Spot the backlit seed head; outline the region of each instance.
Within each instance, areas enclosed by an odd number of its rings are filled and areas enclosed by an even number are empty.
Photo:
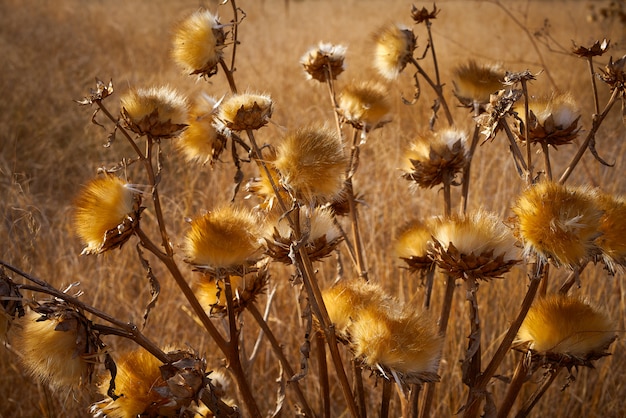
[[[299,244],[303,245],[311,261],[318,261],[330,255],[341,241],[342,237],[339,230],[334,221],[334,216],[332,212],[329,208],[323,208],[317,207],[311,211],[300,209],[300,230],[307,240]],[[267,248],[267,254],[275,260],[287,264],[292,264],[292,245],[296,239],[295,235],[286,217],[279,217],[277,221],[269,224],[272,225],[265,239]]]
[[[519,343],[528,343],[531,350],[536,353],[547,355],[554,354],[573,358],[580,361],[584,364],[589,361],[607,355],[606,350],[615,338],[615,325],[606,314],[576,297],[560,294],[553,294],[537,299],[529,311],[518,333],[517,339]]]
[[[391,80],[397,78],[407,64],[412,58],[414,50],[416,46],[416,39],[414,34],[409,28],[396,24],[389,24],[379,29],[373,36],[375,43],[375,48],[374,65],[380,74],[386,78]]]
[[[404,383],[412,383],[434,381],[438,381],[437,371],[443,343],[442,337],[438,334],[435,322],[425,314],[419,314],[412,309],[406,309],[398,315],[381,307],[371,305],[361,311],[354,321],[350,329],[351,341],[355,356],[363,361],[369,367],[392,380],[389,371],[395,372]]]
[[[111,175],[107,175],[93,180],[83,187],[74,201],[74,227],[77,234],[86,245],[81,254],[97,254],[114,248],[121,247],[130,237],[138,224],[142,208],[140,206],[141,199],[139,194],[131,190],[127,184],[117,177]]]
[[[275,151],[272,148],[264,157],[265,164],[268,171],[260,167],[259,172],[259,177],[253,178],[246,185],[246,190],[249,194],[246,198],[254,196],[262,201],[254,208],[264,211],[272,211],[277,205],[278,198],[274,189],[273,185],[276,186],[281,198],[286,204],[290,204],[292,199],[280,180],[280,176],[274,165],[276,157]]]
[[[244,310],[249,304],[254,302],[257,296],[261,294],[265,291],[269,278],[269,274],[267,264],[263,264],[258,270],[242,275],[229,275],[233,297],[233,311],[238,314]],[[208,274],[202,276],[198,283],[196,293],[198,300],[211,317],[224,317],[227,313],[227,304],[225,287],[226,285],[225,280],[214,275]]]
[[[542,143],[556,147],[560,145],[568,144],[576,138],[579,131],[578,122],[581,115],[571,95],[554,93],[549,97],[532,97],[529,101],[529,114],[528,133],[530,141]],[[514,108],[522,122],[519,127],[518,137],[524,141],[525,129],[525,111],[523,102],[518,102]]]
[[[198,10],[177,25],[174,32],[172,54],[175,61],[186,73],[209,77],[217,73],[219,61],[222,57],[225,38],[225,32],[217,17],[207,10]]]
[[[384,85],[376,82],[363,82],[356,84],[351,84],[344,88],[338,100],[338,111],[344,120],[358,129],[362,129],[366,131],[370,131],[382,126],[391,121],[391,106],[388,100],[388,93]]]
[[[414,220],[407,224],[401,229],[395,245],[395,251],[398,256],[406,262],[410,271],[414,273],[424,273],[430,271],[434,268],[434,263],[428,252],[432,235],[432,222],[423,222],[419,220]]]
[[[228,129],[235,131],[252,130],[256,130],[266,125],[272,114],[273,110],[273,103],[270,97],[266,95],[246,93],[235,95],[224,101],[219,107],[217,118],[221,120]]]
[[[469,278],[486,280],[501,277],[519,262],[519,253],[515,245],[516,241],[510,230],[505,226],[497,215],[479,209],[466,215],[454,215],[449,218],[439,218],[432,228],[433,238],[431,254],[438,266],[455,278],[465,279]]]
[[[596,192],[588,188],[573,188],[548,181],[543,181],[529,188],[519,196],[513,210],[514,214],[515,232],[524,245],[525,255],[536,253],[543,260],[551,260],[558,265],[575,266],[600,253],[594,241],[599,235],[602,211],[597,204],[595,196]]]
[[[325,128],[307,127],[288,132],[278,147],[273,165],[280,174],[282,185],[293,194],[296,199],[304,203],[323,203],[331,199],[342,189],[347,165],[347,159],[344,153],[342,142],[335,132]]]
[[[318,46],[312,48],[301,58],[300,62],[306,72],[307,78],[316,80],[325,83],[328,79],[335,80],[338,75],[342,73],[345,69],[344,63],[346,51],[346,47],[342,45],[335,45],[328,43],[323,43],[319,42]]]
[[[325,304],[331,321],[335,326],[336,334],[346,341],[350,339],[350,328],[354,320],[356,320],[363,310],[370,309],[370,307],[386,307],[390,308],[395,305],[395,301],[385,295],[384,291],[380,285],[372,281],[367,281],[360,279],[344,279],[322,292],[323,299]]]
[[[187,262],[191,264],[200,271],[212,272],[219,269],[239,271],[243,268],[252,266],[260,257],[260,248],[258,219],[248,210],[244,208],[237,208],[231,205],[225,205],[195,219],[191,223],[191,228],[187,233],[183,247]]]
[[[206,95],[201,95],[194,105],[189,115],[188,125],[177,141],[177,145],[187,161],[213,165],[219,158],[226,145],[227,139],[225,135],[216,129],[215,124],[216,102],[214,99]]]
[[[453,72],[454,93],[461,103],[464,106],[473,108],[477,106],[484,109],[484,106],[490,102],[490,95],[504,88],[502,82],[505,75],[504,71],[499,67],[494,65],[480,64],[473,60],[471,60],[465,64],[458,66]]]
[[[126,93],[121,99],[122,115],[127,127],[134,132],[140,135],[148,135],[156,139],[169,138],[180,134],[185,127],[188,120],[188,104],[186,98],[176,91],[167,86],[133,89]]]
[[[12,339],[15,349],[20,353],[23,365],[30,374],[47,383],[54,389],[73,388],[90,382],[94,367],[97,362],[98,341],[90,327],[90,323],[83,314],[63,302],[54,302],[35,306],[22,317],[16,320],[15,333]]]
[[[626,266],[626,234],[626,200],[621,196],[615,196],[604,193],[599,193],[597,199],[598,206],[603,212],[600,222],[599,232],[602,234],[596,239],[595,243],[599,248],[601,252],[601,257],[609,272],[614,273],[617,271],[622,271],[624,266]]]
[[[467,137],[464,132],[449,129],[437,132],[428,132],[417,136],[406,153],[403,177],[414,182],[421,188],[431,188],[439,185],[447,181],[451,182],[463,169],[466,163],[466,143]]]

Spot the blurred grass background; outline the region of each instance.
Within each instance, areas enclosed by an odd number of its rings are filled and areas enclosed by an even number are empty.
[[[131,242],[119,251],[96,257],[80,257],[81,245],[71,230],[71,201],[81,185],[94,176],[98,167],[109,166],[132,154],[120,139],[109,148],[104,147],[111,124],[104,129],[90,123],[92,109],[74,104],[95,85],[95,77],[114,82],[116,93],[106,104],[118,112],[117,97],[130,87],[169,84],[190,95],[202,90],[218,98],[228,93],[228,87],[219,75],[206,83],[181,74],[169,57],[171,30],[177,21],[202,6],[216,10],[216,2],[151,0],[122,1],[70,0],[1,0],[0,5],[0,199],[0,258],[59,287],[80,281],[84,300],[121,318],[139,323],[150,293]],[[308,48],[320,41],[347,45],[347,70],[336,85],[377,76],[371,66],[373,31],[391,21],[410,24],[410,1],[355,0],[241,1],[237,3],[247,14],[240,27],[236,78],[240,89],[269,93],[275,102],[274,123],[259,132],[259,141],[271,143],[286,129],[310,123],[333,123],[325,87],[306,81],[298,61]],[[592,110],[591,92],[585,61],[559,50],[576,44],[588,45],[607,36],[612,42],[614,59],[626,53],[626,29],[619,17],[602,19],[598,13],[609,1],[503,1],[500,5],[487,1],[439,1],[441,12],[432,27],[443,79],[448,81],[451,70],[468,59],[501,63],[507,70],[541,72],[530,86],[531,94],[541,94],[553,88],[572,91],[583,111],[582,126],[589,129]],[[396,231],[409,219],[442,213],[442,197],[437,189],[412,192],[398,174],[404,148],[418,130],[426,129],[433,96],[424,85],[419,103],[409,107],[400,100],[413,94],[411,73],[406,72],[388,88],[394,104],[394,122],[372,134],[364,148],[354,186],[366,202],[361,211],[370,275],[401,300],[421,300],[421,291],[414,278],[408,276],[392,253]],[[617,417],[626,415],[626,388],[620,372],[626,369],[623,339],[612,344],[613,355],[597,362],[597,370],[579,370],[576,381],[562,393],[555,384],[534,411],[535,416]],[[174,245],[179,245],[186,227],[183,219],[231,199],[234,170],[227,155],[214,168],[190,166],[167,144],[162,193]],[[15,353],[2,349],[0,364],[0,415],[5,417],[36,416],[83,417],[95,394],[53,394],[22,372]],[[523,186],[516,175],[504,140],[481,145],[473,163],[470,207],[483,207],[509,217],[511,201]],[[221,361],[207,337],[181,307],[185,303],[157,262],[153,263],[164,290],[144,332],[160,344],[188,345],[201,351],[217,369]],[[601,155],[616,163],[614,168],[603,167],[587,155],[568,184],[591,184],[613,193],[626,193],[624,150],[625,131],[616,108],[599,132],[597,148]],[[518,271],[501,280],[483,285],[480,293],[484,351],[487,359],[516,312],[526,287],[525,272]],[[459,291],[456,296],[433,416],[452,416],[462,404],[466,395],[455,359],[462,358],[468,332],[463,294]],[[297,296],[288,281],[290,270],[278,268],[273,271],[272,285],[278,288],[269,323],[283,336],[287,355],[298,365],[298,349],[304,330],[296,311]],[[623,337],[626,293],[623,276],[609,277],[599,268],[586,270],[579,293],[606,308],[619,325],[619,337]],[[253,380],[263,410],[270,410],[275,399],[278,365],[267,346],[254,367]],[[562,146],[555,155],[554,174],[559,174],[576,149]],[[320,267],[320,280],[331,284],[335,274],[332,258]],[[304,383],[309,399],[317,399],[314,367]],[[366,378],[372,406],[379,402],[380,391],[373,378]],[[332,394],[338,405],[332,416],[344,415],[340,391],[334,387]],[[466,109],[454,108],[456,120],[472,124]],[[112,351],[129,349],[127,342],[109,338]],[[515,355],[510,355],[500,374],[511,376]],[[426,45],[425,28],[417,27],[418,49]],[[552,286],[558,286],[567,272],[553,270]],[[449,81],[444,92],[450,104],[456,104]],[[255,326],[246,328],[246,342],[254,343]],[[224,22],[230,19],[229,6],[217,9]],[[609,97],[608,89],[600,83],[601,104]],[[492,389],[501,397],[505,385],[496,381]],[[249,166],[245,178],[257,175]],[[607,63],[609,53],[595,62]],[[543,29],[544,37],[532,36]],[[392,406],[399,415],[397,399]]]

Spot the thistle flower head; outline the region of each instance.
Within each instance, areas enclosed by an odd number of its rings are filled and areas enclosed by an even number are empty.
[[[242,94],[237,94],[227,99],[220,105],[217,117],[222,121],[227,128],[234,131],[253,130],[259,129],[267,124],[273,112],[273,103],[270,97],[266,95],[247,93]]]
[[[505,226],[497,215],[479,209],[466,215],[454,215],[449,218],[440,218],[433,227],[433,240],[432,255],[437,265],[453,277],[465,279],[470,278],[485,280],[500,277],[510,270],[512,266],[519,262],[514,238],[510,230]]]
[[[536,300],[519,330],[517,338],[519,343],[528,343],[531,350],[539,354],[553,354],[571,357],[584,362],[606,355],[605,351],[615,338],[615,326],[606,314],[593,307],[576,297],[560,294],[552,294]]]
[[[435,19],[440,11],[440,9],[437,9],[436,5],[433,5],[433,10],[429,11],[424,7],[418,9],[415,5],[411,5],[411,15],[415,23],[419,24],[423,22],[428,22]]]
[[[346,47],[342,45],[336,45],[328,43],[320,43],[318,45],[309,49],[301,59],[300,62],[306,72],[307,78],[316,80],[320,82],[326,82],[328,79],[335,80],[338,75],[342,73],[345,69],[344,63],[346,51]]]
[[[589,47],[579,46],[575,44],[573,46],[572,52],[576,55],[583,58],[588,58],[596,56],[600,56],[604,54],[609,47],[610,41],[604,38],[603,41],[595,41],[593,45]]]
[[[528,139],[532,142],[541,142],[554,147],[570,143],[575,139],[579,131],[578,122],[581,116],[572,96],[568,94],[553,93],[550,97],[530,97],[529,104]],[[524,123],[526,125],[524,103],[518,102],[514,109],[522,121],[519,128],[518,136],[524,140],[525,128]]]
[[[434,264],[428,252],[432,235],[432,222],[423,222],[419,220],[414,220],[406,224],[401,230],[395,244],[395,251],[398,256],[406,262],[411,272],[416,272],[422,273],[433,270]]]
[[[609,85],[611,91],[618,89],[623,95],[626,88],[626,55],[613,62],[612,56],[607,64],[604,69],[600,69],[600,73],[599,75],[600,79]]]
[[[208,383],[206,376],[206,362],[194,353],[181,350],[171,350],[166,353],[171,361],[164,364],[142,348],[124,355],[117,364],[117,375],[115,379],[116,391],[119,395],[115,399],[109,398],[107,379],[101,383],[100,389],[107,398],[91,406],[91,412],[98,416],[105,416],[111,418],[121,418],[141,416],[180,416],[192,403],[196,404],[199,400],[201,391],[205,389]]]
[[[375,49],[374,66],[382,76],[391,80],[397,78],[407,64],[412,58],[414,50],[416,46],[416,39],[414,34],[409,28],[396,24],[390,24],[380,28],[374,35]]]
[[[127,184],[117,177],[107,175],[93,180],[83,187],[75,199],[74,227],[77,234],[86,245],[82,252],[84,254],[97,254],[123,245],[133,233],[134,228],[138,225],[141,210],[140,205],[140,195],[130,189]]]
[[[529,188],[519,196],[513,209],[516,234],[523,243],[526,255],[536,253],[541,259],[546,260],[550,259],[558,265],[564,265],[572,267],[597,254],[598,251],[594,241],[598,237],[602,212],[596,202],[595,193],[592,189],[578,188],[572,188],[549,181],[543,181]]]
[[[443,341],[437,331],[434,321],[425,315],[416,313],[413,309],[407,309],[398,316],[377,306],[369,306],[358,314],[351,328],[351,336],[355,357],[362,359],[364,363],[374,370],[380,370],[384,376],[389,371],[400,374],[405,383],[434,381],[438,380],[437,372]]]
[[[156,139],[168,138],[178,135],[186,126],[188,118],[188,104],[186,98],[168,86],[133,89],[128,92],[121,98],[122,114],[127,127],[134,132],[140,135],[148,135]]]
[[[258,220],[251,212],[243,208],[237,208],[231,205],[225,205],[195,219],[191,223],[191,229],[187,232],[183,247],[187,262],[193,265],[198,270],[211,272],[217,269],[230,269],[238,272],[244,267],[249,267],[259,258],[260,246]]]
[[[218,160],[226,145],[227,139],[215,126],[215,115],[217,102],[212,98],[206,95],[201,95],[194,105],[189,115],[188,125],[177,141],[177,145],[187,161],[192,162],[198,162],[202,164],[210,163],[212,165]]]
[[[175,61],[186,73],[209,77],[217,73],[219,61],[222,57],[225,38],[225,32],[217,17],[207,10],[198,10],[177,25],[174,32],[172,54]]]
[[[601,252],[601,257],[609,272],[614,273],[619,270],[623,270],[623,266],[626,266],[626,234],[626,200],[621,196],[615,196],[604,193],[599,193],[597,201],[599,207],[603,212],[600,222],[599,232],[602,234],[596,239],[595,243],[599,248]]]
[[[47,383],[54,389],[61,389],[65,387],[73,387],[90,382],[96,362],[99,345],[99,341],[90,327],[90,323],[82,313],[62,302],[55,301],[34,307],[18,320],[20,325],[15,327],[14,346],[21,355],[22,362],[29,373]]]
[[[484,106],[490,102],[490,95],[504,88],[502,83],[505,73],[499,67],[494,65],[480,64],[473,60],[471,60],[465,64],[456,67],[453,73],[454,93],[464,107],[473,107],[478,106],[484,109]]]
[[[323,203],[331,199],[342,189],[347,162],[343,149],[343,144],[335,132],[325,128],[307,127],[288,132],[277,149],[276,158],[272,164],[280,173],[282,185],[288,190],[292,192],[295,198],[305,203]]]
[[[452,181],[456,175],[462,171],[466,163],[466,143],[467,137],[464,132],[449,129],[437,132],[428,132],[417,136],[406,153],[403,177],[416,183],[421,188],[431,188],[441,184],[445,181]]]
[[[338,111],[345,121],[357,128],[366,131],[370,131],[382,126],[391,120],[391,106],[388,100],[388,94],[384,85],[376,82],[364,82],[357,84],[351,84],[344,88],[338,100]]]
[[[302,244],[308,254],[311,261],[315,261],[323,259],[333,252],[341,241],[342,237],[338,228],[335,224],[332,210],[328,208],[315,207],[311,212],[303,208],[299,209],[300,230],[307,239]],[[267,248],[267,254],[275,260],[287,264],[292,264],[292,244],[296,238],[287,218],[283,217],[279,217],[277,221],[269,224],[273,227],[269,230],[265,239]]]

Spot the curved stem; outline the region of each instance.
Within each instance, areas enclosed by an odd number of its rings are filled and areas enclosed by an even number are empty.
[[[447,103],[443,95],[442,88],[440,84],[435,84],[432,80],[415,59],[411,57],[411,62],[416,68],[418,72],[426,81],[429,84],[436,94],[444,110],[446,117],[449,126],[454,126],[454,122],[450,111]]]

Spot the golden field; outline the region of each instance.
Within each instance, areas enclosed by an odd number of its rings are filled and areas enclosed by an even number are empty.
[[[221,73],[206,82],[183,74],[170,58],[173,25],[202,6],[230,20],[231,8],[211,1],[166,1],[4,0],[0,2],[0,118],[3,128],[0,132],[0,259],[61,289],[79,281],[80,299],[122,320],[139,324],[151,294],[132,241],[120,249],[97,256],[80,256],[83,246],[72,227],[72,202],[81,186],[95,176],[99,167],[110,167],[133,154],[119,133],[110,147],[103,147],[113,126],[99,117],[105,129],[89,122],[94,109],[75,104],[95,86],[95,78],[114,81],[115,95],[107,101],[110,111],[119,112],[119,97],[130,88],[167,84],[191,96],[202,90],[217,98],[230,94]],[[626,54],[626,27],[620,16],[589,18],[610,2],[562,1],[440,1],[436,6],[442,10],[433,23],[433,36],[447,100],[457,123],[469,131],[474,128],[468,109],[459,107],[452,93],[451,70],[469,59],[498,63],[510,71],[530,70],[538,79],[529,84],[530,93],[539,95],[552,89],[571,92],[581,108],[583,133],[590,129],[593,101],[586,62],[570,53],[572,44],[589,45],[606,37],[611,40],[611,50],[594,61],[599,66]],[[255,134],[260,144],[277,144],[286,130],[314,123],[333,126],[334,118],[325,85],[306,80],[298,60],[310,47],[321,41],[347,45],[346,71],[337,78],[337,89],[352,81],[378,77],[372,66],[373,34],[379,26],[395,21],[411,26],[410,2],[398,0],[358,0],[240,1],[236,3],[246,14],[239,27],[235,77],[240,90],[269,93],[275,105],[270,124]],[[401,99],[413,96],[412,73],[408,68],[396,81],[386,82],[394,120],[371,133],[361,150],[360,165],[354,179],[354,190],[365,203],[359,206],[369,277],[400,301],[422,307],[423,289],[394,253],[394,242],[406,221],[443,214],[441,190],[411,188],[400,172],[408,142],[427,126],[434,95],[424,82],[419,102],[407,106]],[[572,370],[577,379],[560,392],[568,373],[563,371],[534,410],[533,416],[617,417],[626,415],[626,387],[620,373],[626,369],[623,334],[626,324],[626,284],[622,273],[611,277],[600,265],[587,267],[572,292],[605,309],[618,326],[610,356],[597,360],[595,367]],[[229,202],[232,196],[234,169],[228,149],[214,167],[188,164],[172,144],[163,143],[163,175],[159,188],[173,248],[179,253],[187,227],[185,219]],[[10,342],[0,357],[0,417],[87,417],[89,405],[102,396],[89,387],[82,391],[53,391],[26,374]],[[205,331],[196,322],[174,282],[156,259],[149,259],[161,284],[161,295],[142,332],[160,346],[192,347],[206,357],[210,370],[223,368],[221,355]],[[512,216],[511,206],[525,185],[516,172],[505,139],[479,144],[473,163],[469,207],[493,211],[505,219]],[[452,417],[466,401],[467,389],[461,381],[460,365],[469,335],[463,286],[457,286],[431,416]],[[618,103],[597,134],[597,152],[614,167],[603,167],[588,152],[567,184],[595,186],[609,193],[626,194],[624,150],[626,137]],[[504,278],[481,285],[482,355],[489,360],[517,311],[528,285],[527,272],[519,266]],[[290,284],[291,268],[272,266],[270,289],[276,289],[268,319],[294,369],[298,370],[305,325],[301,317],[300,290]],[[263,415],[275,407],[280,370],[270,346],[263,340],[248,378]],[[489,387],[497,400],[501,399],[520,353],[510,352]],[[318,409],[319,393],[315,355],[311,355],[309,374],[300,383],[314,410]],[[363,372],[370,415],[377,416],[381,394],[380,379]],[[321,288],[329,287],[337,275],[334,255],[316,266]],[[554,173],[559,176],[578,147],[569,145],[552,152]],[[245,353],[251,352],[259,331],[254,320],[242,314]],[[340,389],[331,378],[332,416],[349,416]],[[132,343],[112,336],[105,338],[113,357],[132,348]],[[550,270],[549,292],[557,289],[569,273],[565,268]],[[283,416],[294,416],[295,398],[288,387]],[[435,283],[432,310],[438,313],[444,286]],[[147,230],[159,234],[150,208],[142,216]],[[192,287],[195,275],[178,254],[175,258]],[[418,55],[427,42],[423,26],[416,27]],[[599,103],[605,103],[611,92],[599,81]],[[391,400],[391,416],[400,416],[399,394]],[[243,167],[245,180],[259,175],[249,163]],[[241,189],[235,202],[250,206]],[[532,393],[533,381],[523,389],[520,398]],[[138,170],[131,182],[146,184]],[[343,261],[348,276],[352,267],[347,257]],[[458,205],[459,193],[453,190],[453,205]],[[259,309],[263,311],[266,297],[259,297]],[[426,71],[433,71],[430,60],[424,60]]]

